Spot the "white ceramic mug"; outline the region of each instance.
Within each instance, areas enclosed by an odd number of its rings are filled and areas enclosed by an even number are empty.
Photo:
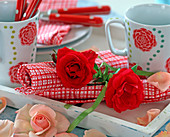
[[[14,22],[16,7],[16,1],[0,1],[0,85],[6,85],[4,86],[14,87],[19,86],[19,82],[17,79],[17,71],[20,65],[24,63],[31,63],[35,62],[36,50],[36,41],[38,26],[38,18],[39,12],[33,17],[27,20]]]
[[[159,71],[165,71],[170,72],[170,14],[170,7],[169,5],[157,4],[143,4],[141,5],[137,5],[130,8],[129,8],[125,14],[125,20],[117,19],[112,19],[108,20],[105,26],[106,38],[109,44],[110,48],[113,53],[117,55],[128,56],[129,67],[131,67],[136,64],[140,65],[139,66],[138,69],[146,71],[156,72]],[[113,23],[118,23],[122,24],[125,28],[126,49],[122,50],[115,49],[113,43],[112,45],[112,41],[110,32],[110,28],[109,26]]]

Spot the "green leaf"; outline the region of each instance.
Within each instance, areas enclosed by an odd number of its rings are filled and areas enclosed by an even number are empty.
[[[118,73],[121,68],[118,68],[114,74]]]
[[[103,81],[106,81],[108,76],[108,66],[106,66],[104,71],[103,74]]]
[[[70,48],[71,50],[76,51],[74,48]]]
[[[105,65],[103,61],[100,66],[100,68]]]
[[[94,69],[97,70],[100,68],[98,66],[95,62],[94,67]]]
[[[99,67],[99,72],[98,70],[99,76],[97,77],[102,78],[103,75],[100,68]]]
[[[105,93],[107,89],[107,83],[106,81],[105,85],[100,93],[97,98],[93,105],[89,108],[84,111],[72,122],[67,131],[69,133],[73,130],[74,130],[75,127],[89,114],[94,111],[101,102],[105,95]]]
[[[96,72],[93,76],[93,80],[95,78],[98,78],[99,72],[97,70]]]
[[[103,82],[103,79],[101,78],[99,78],[94,81],[95,82]]]
[[[66,104],[65,103],[64,108],[68,109],[73,105],[70,104]]]
[[[134,72],[136,72],[138,65],[137,63],[136,65],[131,68]]]
[[[156,72],[150,72],[138,70],[136,72],[137,75],[146,76],[150,76],[154,74]]]
[[[113,77],[113,73],[110,73],[108,77],[108,82],[109,80],[109,79]]]
[[[94,66],[94,70],[97,72],[93,75],[93,78],[98,78],[99,73],[97,64],[95,62]]]
[[[117,71],[117,68],[112,67],[105,62],[104,63],[105,67],[106,66],[111,70],[115,72]]]
[[[102,60],[104,60],[99,56],[97,57]]]

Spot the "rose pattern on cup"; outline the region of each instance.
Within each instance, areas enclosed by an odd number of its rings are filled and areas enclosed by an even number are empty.
[[[21,43],[24,47],[24,45],[28,45],[29,46],[33,43],[37,33],[36,24],[35,22],[31,22],[27,24],[28,25],[22,28],[21,29],[19,35],[20,41],[21,39]]]
[[[17,64],[18,65],[13,66],[9,69],[9,73],[8,73],[10,77],[10,81],[13,83],[17,83],[20,84],[19,80],[17,78],[17,72],[19,68],[22,64],[28,64],[28,62],[21,62]]]
[[[148,52],[154,47],[158,44],[157,43],[155,35],[153,35],[153,33],[151,31],[144,28],[139,28],[141,29],[135,29],[133,35],[134,42],[135,46],[144,52]]]
[[[168,58],[166,62],[166,64],[165,68],[166,68],[168,73],[170,73],[170,58]]]

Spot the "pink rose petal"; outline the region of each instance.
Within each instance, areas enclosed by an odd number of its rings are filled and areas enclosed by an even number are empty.
[[[60,133],[57,135],[63,136],[63,133],[60,132],[66,132],[68,128],[70,124],[70,123],[65,116],[55,111],[49,107],[41,104],[34,105],[34,106],[27,104],[22,108],[17,111],[17,115],[15,121],[15,126],[16,128],[15,133],[18,137],[27,136],[29,133],[29,137],[52,137],[58,133]],[[76,135],[72,134],[64,133],[64,135],[71,137],[77,137]]]
[[[45,137],[43,136],[38,136],[34,133],[31,131],[29,133],[29,137]]]
[[[32,131],[32,128],[30,124],[30,121],[31,117],[29,115],[29,111],[32,106],[31,104],[26,104],[26,105],[17,111],[17,115],[15,119],[14,125],[15,129],[15,134],[21,133],[25,133],[28,134],[31,129]]]
[[[32,130],[32,128],[29,121],[21,119],[16,119],[14,123],[15,131],[15,133],[29,133],[30,130]]]
[[[84,133],[86,134],[82,137],[105,137],[107,136],[95,129],[89,129],[91,130],[86,130]]]
[[[15,120],[19,119],[28,120],[26,121],[30,120],[31,116],[30,118],[29,111],[32,106],[31,104],[26,104],[26,105],[17,111],[16,110],[17,115],[15,119],[17,119]]]
[[[78,137],[78,136],[72,133],[62,133],[55,135],[55,137]]]
[[[154,137],[170,137],[170,132],[165,131],[161,131],[157,136]]]
[[[33,129],[36,133],[36,135],[39,135],[43,133],[48,130],[51,126],[51,123],[45,115],[39,114],[34,114],[36,115],[32,117],[31,120],[31,125]]]
[[[148,110],[146,115],[144,117],[138,118],[137,119],[137,124],[144,126],[147,126],[155,117],[159,115],[160,111],[159,109],[151,109],[149,110]]]
[[[50,137],[51,135],[55,136],[53,135],[57,134],[57,129],[55,127],[51,127],[47,132],[44,137]]]
[[[29,135],[25,133],[22,133],[18,134],[14,134],[13,137],[29,137]]]
[[[36,104],[38,105],[35,105],[31,108],[29,113],[32,118],[35,114],[35,113],[39,112],[38,113],[44,114],[48,117],[52,119],[56,117],[56,114],[54,110],[49,107],[45,105],[40,104]]]
[[[58,122],[56,128],[57,126],[57,132],[59,133],[67,131],[68,127],[69,127],[70,123],[66,117],[60,113],[58,112],[56,112],[56,121]]]
[[[1,97],[0,99],[2,102],[2,104],[0,104],[0,114],[5,110],[7,103],[7,102],[5,97]]]
[[[48,120],[48,127],[44,129],[43,130],[36,133],[36,135],[40,135],[44,133],[45,133],[44,136],[46,136],[44,137],[49,136],[47,137],[55,135],[57,132],[57,127],[56,129],[57,121],[55,120],[56,116],[56,112],[54,110],[47,106],[40,104],[36,104],[38,105],[34,105],[30,110],[29,113],[31,117],[36,117],[34,116],[39,115],[41,114],[44,119],[45,121],[45,119]],[[38,128],[34,125],[36,124],[32,124],[33,129],[36,131],[38,131]],[[44,126],[44,123],[40,124],[43,125],[40,127]],[[47,124],[47,122],[43,121],[44,122]]]
[[[150,76],[147,80],[147,82],[153,85],[159,89],[163,92],[164,92],[169,88],[170,84],[170,73],[166,72],[158,72]]]
[[[14,132],[14,126],[12,121],[8,120],[0,120],[0,137],[11,137]]]
[[[170,131],[170,123],[168,123],[166,127],[166,129],[169,133]]]

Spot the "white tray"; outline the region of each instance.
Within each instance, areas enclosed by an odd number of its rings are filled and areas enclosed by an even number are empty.
[[[120,118],[113,117],[108,115],[97,112],[93,112],[86,117],[79,125],[80,127],[87,128],[87,129],[94,128],[108,135],[118,137],[125,137],[123,136],[130,137],[150,137],[161,127],[170,119],[170,104],[168,106],[168,103],[170,103],[170,100],[168,100],[165,102],[161,104],[164,106],[166,102],[167,105],[155,119],[147,126],[146,127],[138,125],[134,123],[123,120]],[[44,104],[49,106],[55,110],[62,113],[72,122],[81,112],[85,110],[86,109],[74,106],[73,106],[68,109],[65,109],[64,106],[66,104],[57,101],[38,96],[32,95],[24,95],[16,92],[14,89],[0,85],[0,97],[6,97],[7,99],[8,105],[12,107],[19,108],[23,107],[26,104],[38,104],[36,103]]]

